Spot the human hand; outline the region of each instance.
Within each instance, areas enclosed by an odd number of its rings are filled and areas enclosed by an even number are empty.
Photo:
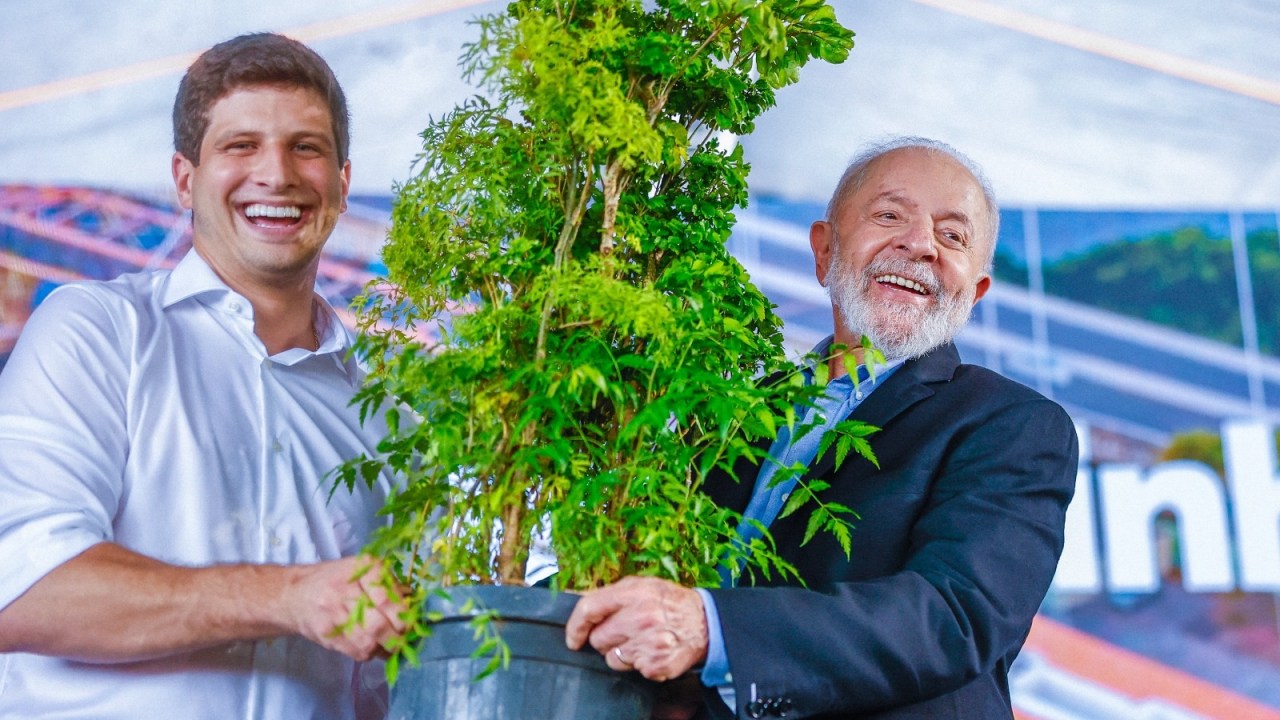
[[[650,680],[663,681],[678,677],[705,661],[708,643],[708,634],[702,600],[696,591],[662,579],[647,577],[628,577],[612,585],[585,593],[578,602],[566,625],[566,644],[575,651],[587,642],[604,656],[609,667],[619,671],[636,670]]]
[[[387,642],[404,632],[405,624],[401,616],[405,609],[401,593],[385,576],[380,561],[365,556],[294,567],[295,579],[290,585],[290,605],[296,633],[325,648],[339,652],[359,661],[388,656]],[[364,606],[357,621],[353,623],[353,616],[359,606]]]

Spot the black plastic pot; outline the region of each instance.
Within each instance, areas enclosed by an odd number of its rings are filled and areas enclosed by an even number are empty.
[[[635,673],[621,674],[609,668],[602,657],[589,647],[582,651],[567,650],[564,640],[564,625],[579,597],[574,594],[527,587],[479,586],[449,589],[449,599],[431,598],[427,608],[444,614],[420,648],[420,667],[403,666],[391,694],[390,720],[649,720],[656,686]],[[487,657],[471,658],[478,643],[469,621],[478,613],[462,611],[470,599],[478,610],[489,609],[498,612],[496,627],[511,653],[510,665],[478,681],[474,679],[486,665]]]

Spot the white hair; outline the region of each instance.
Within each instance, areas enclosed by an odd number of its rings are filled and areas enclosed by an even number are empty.
[[[867,146],[855,155],[839,180],[826,209],[826,220],[833,225],[844,201],[859,190],[869,175],[869,168],[873,162],[894,151],[912,148],[948,157],[963,167],[973,178],[983,192],[988,217],[987,254],[984,265],[984,271],[989,273],[992,266],[1000,219],[998,205],[989,182],[979,166],[969,158],[948,144],[927,138],[912,136],[899,136]]]

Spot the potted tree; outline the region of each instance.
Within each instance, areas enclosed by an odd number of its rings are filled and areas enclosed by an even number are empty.
[[[853,37],[822,0],[517,0],[504,12],[478,20],[479,37],[463,54],[464,75],[487,91],[427,126],[416,176],[398,189],[387,247],[388,288],[365,299],[357,350],[370,365],[369,379],[357,398],[366,413],[387,412],[389,431],[378,457],[359,458],[339,469],[339,481],[351,484],[390,466],[408,482],[386,507],[391,521],[370,546],[410,594],[409,632],[388,665],[392,676],[444,652],[467,658],[478,648],[470,629],[450,635],[451,618],[479,617],[479,651],[490,666],[511,662],[517,616],[532,615],[536,626],[573,606],[570,591],[596,587],[630,574],[657,575],[687,584],[716,585],[719,565],[768,573],[791,573],[764,539],[738,540],[739,515],[714,505],[699,489],[709,472],[729,472],[742,457],[761,459],[777,423],[814,392],[792,373],[780,382],[760,383],[761,375],[791,371],[773,308],[725,248],[736,208],[748,199],[742,150],[721,145],[721,133],[744,134],[810,58],[842,62]],[[807,503],[811,531],[835,531],[848,546],[847,509],[822,503],[818,488],[801,482],[784,513]],[[532,548],[546,542],[558,565],[549,590],[524,590]],[[623,705],[580,717],[647,717],[643,691],[608,686],[602,696],[624,696]],[[864,428],[846,424],[824,440],[840,454],[867,451]],[[423,717],[500,717],[494,695],[483,709],[423,711]],[[615,682],[599,657],[580,652],[572,662]],[[516,605],[505,607],[489,593],[460,592],[459,587],[499,585]],[[433,671],[438,687],[421,695],[434,698],[459,677],[456,670]],[[562,709],[524,708],[511,716],[568,716]],[[553,628],[549,651],[567,654]],[[417,414],[419,422],[400,422],[404,407]]]

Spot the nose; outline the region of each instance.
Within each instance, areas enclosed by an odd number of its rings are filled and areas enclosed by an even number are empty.
[[[254,179],[258,184],[271,189],[282,189],[296,185],[298,176],[294,163],[294,159],[288,147],[270,145],[263,148],[258,154],[254,170]]]
[[[936,248],[933,230],[930,223],[917,221],[913,223],[898,237],[896,247],[906,253],[910,259],[920,261],[932,261],[936,256]]]

